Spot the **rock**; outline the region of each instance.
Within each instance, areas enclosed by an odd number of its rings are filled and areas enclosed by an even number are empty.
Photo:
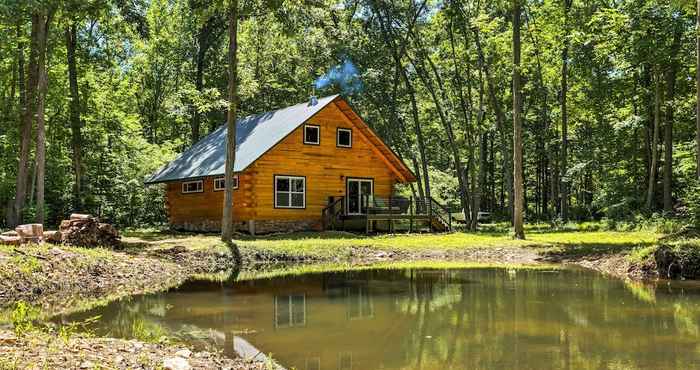
[[[183,349],[176,352],[175,355],[184,358],[189,358],[192,354],[192,352],[188,349]]]
[[[80,368],[83,369],[91,369],[95,368],[95,364],[93,362],[89,361],[86,360],[80,364]]]
[[[189,370],[192,368],[187,360],[181,357],[172,357],[164,359],[163,364],[163,368],[166,370]]]

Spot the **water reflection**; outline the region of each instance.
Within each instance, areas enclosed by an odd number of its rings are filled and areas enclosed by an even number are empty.
[[[606,278],[592,272],[580,270],[549,271],[490,269],[433,270],[409,269],[325,273],[223,284],[206,282],[191,282],[174,291],[114,303],[102,308],[64,318],[68,321],[81,320],[99,314],[103,318],[92,328],[101,334],[130,337],[152,331],[179,335],[194,343],[213,343],[232,356],[235,336],[244,339],[288,368],[305,369],[543,369],[611,369],[615,368],[680,369],[700,368],[700,289],[693,285],[666,285],[657,289]]]

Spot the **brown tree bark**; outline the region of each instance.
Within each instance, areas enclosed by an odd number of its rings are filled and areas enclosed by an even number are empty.
[[[12,208],[9,210],[7,222],[9,226],[15,226],[23,221],[23,213],[26,202],[28,179],[30,146],[32,141],[31,139],[32,127],[36,109],[36,100],[38,85],[38,58],[39,46],[38,31],[40,27],[43,28],[43,21],[36,12],[32,16],[31,36],[29,60],[27,68],[26,98],[22,114],[20,133],[20,148],[18,166],[15,188],[15,196],[12,204]]]
[[[513,180],[514,196],[513,217],[514,233],[515,239],[525,239],[524,226],[524,208],[524,190],[523,179],[522,126],[521,115],[522,107],[520,65],[521,42],[520,37],[520,21],[521,13],[519,0],[513,0],[513,165],[514,182]]]
[[[81,111],[78,84],[76,56],[77,38],[76,25],[73,23],[65,28],[65,32],[67,53],[68,71],[68,75],[71,99],[69,106],[70,112],[71,143],[72,155],[72,164],[74,179],[73,189],[74,209],[81,210],[83,202],[82,191],[82,136],[81,129],[82,125],[81,118]]]
[[[700,180],[700,0],[697,1],[696,22],[696,91],[696,175]]]
[[[658,164],[658,153],[659,131],[661,123],[661,112],[662,90],[661,77],[659,72],[655,70],[654,77],[654,110],[653,129],[651,147],[651,155],[647,190],[646,207],[648,211],[653,211],[654,207],[654,201],[656,181],[656,176]]]
[[[36,223],[43,224],[45,217],[44,207],[45,205],[45,150],[46,146],[45,129],[45,99],[47,91],[48,79],[48,75],[46,69],[46,59],[47,39],[51,20],[54,10],[44,11],[40,15],[40,25],[38,32],[39,49],[38,54],[38,93],[36,111],[37,136],[36,141]]]
[[[225,169],[225,191],[222,221],[222,239],[228,246],[232,253],[232,256],[237,266],[241,265],[241,259],[240,252],[237,245],[233,241],[233,184],[236,143],[236,119],[238,103],[237,67],[238,63],[237,52],[238,45],[237,40],[238,16],[238,0],[230,0],[228,12],[229,23],[228,68],[228,97],[229,101],[227,117],[227,131]]]
[[[567,105],[568,83],[568,55],[569,51],[568,28],[568,15],[572,0],[564,0],[564,11],[565,33],[564,46],[562,52],[561,92],[561,117],[562,121],[561,136],[561,154],[560,167],[561,173],[560,178],[561,208],[561,217],[563,222],[567,222],[569,218],[569,180],[566,175],[568,170],[568,116]]]
[[[490,71],[489,65],[486,61],[480,42],[479,31],[477,28],[472,28],[475,35],[475,44],[478,56],[478,62],[486,77],[488,97],[496,119],[496,130],[499,132],[501,149],[503,161],[502,165],[503,171],[503,186],[507,192],[508,204],[501,202],[508,210],[511,217],[513,213],[513,177],[510,145],[511,141],[505,127],[506,118],[500,103],[496,94],[496,89],[495,80]]]
[[[666,97],[664,135],[664,151],[663,190],[664,212],[669,213],[673,212],[672,186],[673,166],[673,102],[675,94],[675,86],[676,74],[678,66],[677,54],[680,47],[681,33],[676,30],[671,49],[671,61],[665,73],[666,87]]]

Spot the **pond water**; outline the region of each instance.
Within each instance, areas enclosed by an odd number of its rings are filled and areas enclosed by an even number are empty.
[[[100,319],[89,325],[97,334],[124,337],[150,335],[176,335],[195,345],[210,344],[233,356],[235,343],[247,342],[289,369],[307,370],[444,369],[700,369],[700,285],[684,282],[645,286],[605,277],[592,271],[577,269],[547,270],[514,270],[490,268],[466,269],[386,269],[320,273],[225,283],[194,281],[168,292],[136,297],[112,303],[104,307],[56,319],[63,322],[80,321],[100,314]]]

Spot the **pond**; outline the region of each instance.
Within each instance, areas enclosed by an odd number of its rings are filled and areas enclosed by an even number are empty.
[[[171,335],[179,337],[193,345],[215,346],[234,357],[234,348],[249,347],[270,355],[286,369],[310,370],[437,369],[689,369],[700,368],[700,285],[688,282],[664,283],[657,286],[647,286],[605,277],[589,270],[564,268],[560,270],[483,268],[453,269],[382,269],[316,273],[225,283],[193,281],[171,291],[114,302],[104,307],[55,319],[64,322],[77,322],[99,315],[99,319],[88,325],[96,334],[120,337]]]

